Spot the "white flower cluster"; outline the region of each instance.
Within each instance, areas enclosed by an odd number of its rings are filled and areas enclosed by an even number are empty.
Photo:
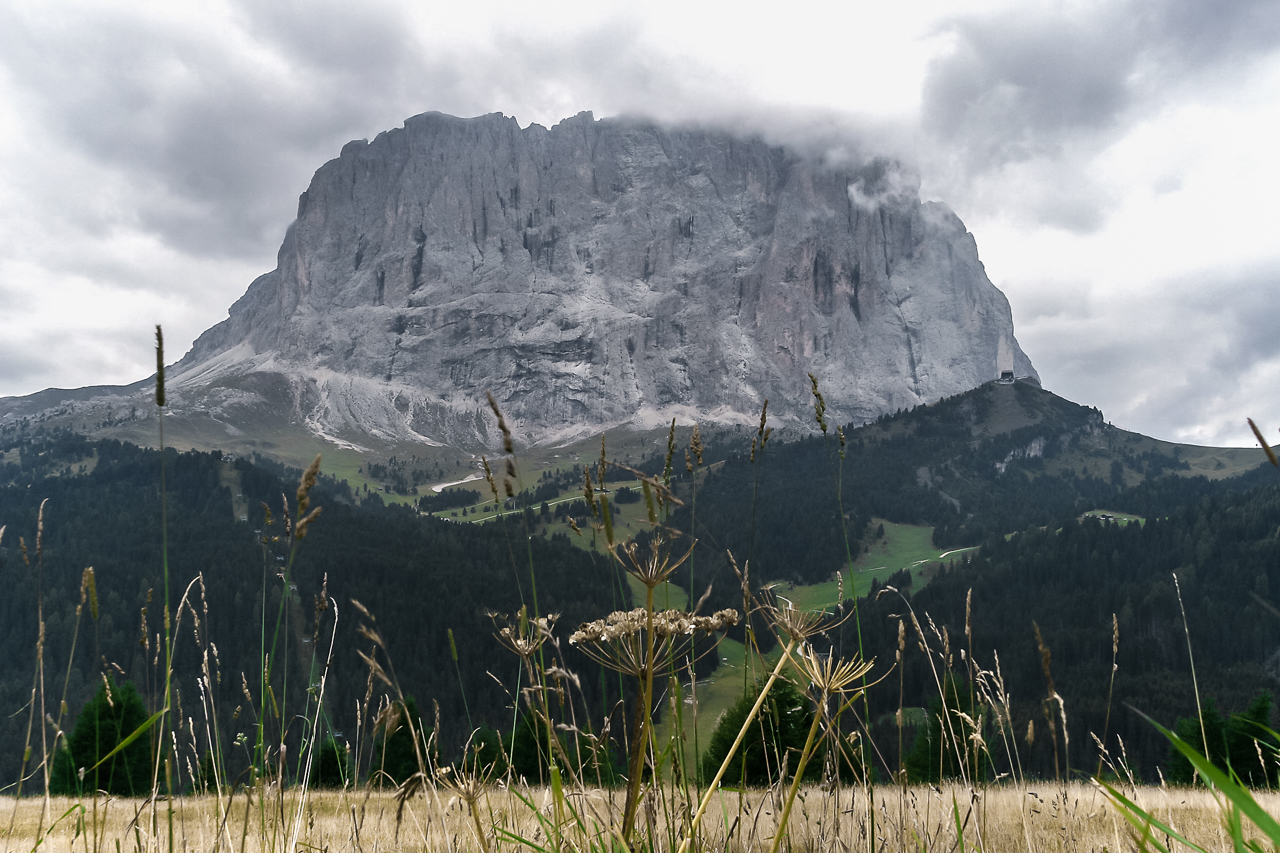
[[[698,631],[710,633],[738,624],[738,612],[732,609],[725,609],[708,616],[699,616],[676,610],[658,611],[653,613],[652,620],[654,636],[660,638],[686,636]],[[603,619],[583,624],[570,638],[570,644],[611,642],[640,634],[647,626],[646,610],[641,607],[630,611],[616,611]]]

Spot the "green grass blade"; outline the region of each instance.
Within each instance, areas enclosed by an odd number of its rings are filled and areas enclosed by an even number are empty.
[[[1144,714],[1139,713],[1164,735],[1192,764],[1206,781],[1218,789],[1275,844],[1280,844],[1280,823],[1263,809],[1248,790],[1233,780],[1209,760],[1171,731],[1165,728]]]
[[[150,729],[169,709],[162,709],[154,714],[101,759],[85,772],[94,770],[123,750],[139,737]]]
[[[965,845],[963,831],[963,826],[958,811],[958,805],[954,792],[953,794],[953,816],[957,834],[957,842],[960,853],[965,853]]]
[[[1117,789],[1108,783],[1102,781],[1098,781],[1104,792],[1118,808],[1128,823],[1143,834],[1143,840],[1150,843],[1163,853],[1169,853],[1167,848],[1151,836],[1150,830],[1153,826],[1198,853],[1208,853],[1210,852],[1188,840],[1175,830],[1163,823],[1126,797]]]

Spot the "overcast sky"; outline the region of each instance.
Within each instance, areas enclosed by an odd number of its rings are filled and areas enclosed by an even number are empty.
[[[313,172],[352,138],[370,138],[428,109],[469,116],[498,111],[547,126],[583,110],[724,123],[818,151],[883,152],[919,169],[925,197],[948,202],[975,235],[989,276],[1012,302],[1016,334],[1051,391],[1100,409],[1117,425],[1166,439],[1207,444],[1250,445],[1245,416],[1253,415],[1280,441],[1280,27],[1276,0],[1146,0],[1108,3],[951,0],[944,2],[793,2],[765,7],[692,2],[600,3],[226,2],[0,1],[0,395],[137,380],[153,372],[152,326],[163,322],[172,361],[274,262],[276,251]]]

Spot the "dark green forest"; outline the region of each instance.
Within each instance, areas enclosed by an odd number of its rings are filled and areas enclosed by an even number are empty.
[[[282,540],[283,495],[294,495],[297,472],[274,472],[243,459],[229,460],[216,453],[166,451],[168,538],[174,605],[190,581],[202,576],[189,595],[216,650],[225,743],[251,727],[247,715],[232,723],[230,710],[245,703],[240,674],[255,686],[267,612],[270,621],[287,593],[281,656],[288,664],[275,675],[277,696],[288,686],[300,710],[307,689],[319,676],[313,649],[327,644],[328,627],[316,635],[317,597],[324,589],[338,610],[334,659],[325,694],[331,731],[356,732],[356,708],[369,691],[368,671],[355,652],[370,645],[357,634],[360,618],[351,602],[358,599],[374,616],[403,691],[423,698],[423,714],[433,719],[439,704],[441,752],[458,753],[474,725],[510,730],[519,661],[495,641],[493,613],[511,616],[525,606],[542,613],[557,613],[568,628],[630,604],[626,587],[606,560],[560,542],[537,539],[526,545],[516,516],[506,525],[461,525],[420,517],[409,509],[384,506],[375,498],[354,506],[344,485],[322,478],[311,497],[324,511],[301,543],[286,586],[282,574],[288,557]],[[44,598],[46,690],[55,709],[65,680],[69,714],[63,729],[99,688],[101,670],[134,683],[152,710],[157,706],[157,654],[161,607],[160,453],[113,441],[89,442],[73,434],[16,440],[0,477],[0,525],[7,527],[0,548],[0,643],[10,662],[0,673],[0,778],[9,786],[18,777],[36,662],[39,598]],[[181,717],[200,714],[195,684],[200,664],[188,614],[176,646],[175,675]],[[619,700],[619,686],[565,645],[566,664],[582,675],[582,699],[599,719]],[[100,608],[97,620],[85,609],[76,626],[83,568],[93,566]],[[248,522],[238,521],[232,509],[235,494],[248,501]],[[45,499],[43,547],[37,555],[37,514]],[[457,638],[458,667],[452,661],[448,630]]]
[[[1280,618],[1268,606],[1280,581],[1280,487],[1271,485],[1204,498],[1138,524],[1068,519],[1061,524],[988,539],[974,557],[958,561],[923,588],[861,602],[859,613],[865,654],[892,662],[897,644],[898,619],[905,619],[909,636],[903,676],[908,697],[937,695],[934,677],[918,647],[906,603],[916,610],[933,652],[940,652],[944,642],[929,629],[925,614],[949,637],[954,675],[964,679],[968,673],[961,649],[981,667],[994,670],[996,653],[1014,708],[1014,726],[1024,768],[1041,777],[1053,776],[1053,745],[1042,713],[1048,688],[1034,631],[1037,624],[1051,655],[1051,675],[1067,711],[1070,751],[1057,743],[1076,773],[1094,772],[1098,755],[1089,733],[1109,731],[1108,748],[1118,754],[1118,735],[1139,778],[1158,782],[1157,765],[1167,769],[1168,745],[1131,707],[1169,726],[1196,713],[1187,642],[1174,577],[1180,586],[1201,693],[1225,712],[1242,713],[1263,691],[1275,691],[1280,675]],[[896,710],[896,696],[878,692],[872,696],[872,718],[880,719]],[[833,639],[845,654],[859,644],[855,624],[849,621]],[[1109,725],[1107,702],[1112,663],[1113,613],[1120,632]],[[1022,742],[1022,732],[1032,719],[1042,731],[1032,747]],[[966,637],[966,599],[972,589],[972,645]],[[897,736],[875,739],[892,748]]]
[[[1033,720],[1040,734],[1032,745],[1018,740],[1023,768],[1041,778],[1054,775],[1053,741],[1043,712],[1047,686],[1032,622],[1039,626],[1068,716],[1069,747],[1058,734],[1059,761],[1074,773],[1093,773],[1098,755],[1088,733],[1107,731],[1112,750],[1121,736],[1134,771],[1150,782],[1168,761],[1168,746],[1128,705],[1170,726],[1195,713],[1186,640],[1172,576],[1179,577],[1202,693],[1226,716],[1252,707],[1280,676],[1280,619],[1268,608],[1280,586],[1280,495],[1271,466],[1227,481],[1189,476],[1177,453],[1139,452],[1115,441],[1099,412],[1069,403],[1029,384],[982,389],[857,428],[751,450],[749,434],[722,434],[686,470],[678,447],[672,471],[680,500],[668,523],[698,540],[693,557],[675,578],[697,600],[710,588],[704,610],[742,606],[742,593],[725,551],[751,567],[752,580],[826,581],[862,548],[873,518],[932,526],[937,547],[982,546],[914,590],[905,572],[890,581],[902,591],[859,601],[855,618],[828,634],[835,651],[846,656],[861,648],[888,670],[908,603],[924,623],[947,631],[953,672],[963,692],[969,661],[993,669],[997,652],[1020,733]],[[267,460],[164,451],[172,602],[189,589],[189,601],[216,649],[217,695],[224,744],[249,730],[241,679],[255,687],[264,641],[284,600],[285,628],[272,688],[301,708],[317,679],[336,608],[333,666],[326,683],[324,737],[369,725],[357,709],[387,693],[356,654],[370,651],[354,601],[368,609],[389,653],[392,674],[438,735],[442,758],[457,759],[471,730],[512,732],[519,662],[494,639],[495,614],[560,613],[560,637],[585,621],[631,605],[627,584],[606,556],[560,536],[526,536],[527,511],[486,525],[459,524],[352,494],[346,483],[322,476],[311,497],[323,510],[290,562],[284,520],[300,474]],[[17,780],[35,675],[39,612],[44,608],[46,689],[55,708],[66,684],[66,732],[102,685],[101,672],[134,684],[150,710],[157,707],[161,582],[161,452],[63,433],[9,433],[0,445],[0,585],[0,641],[11,662],[0,675],[0,786]],[[553,651],[579,679],[572,714],[595,728],[613,714],[615,735],[624,728],[627,689],[565,644]],[[897,768],[896,689],[873,690],[868,707],[877,773]],[[198,717],[199,646],[183,635],[174,658],[180,715]],[[907,707],[927,707],[938,690],[912,636],[902,674]],[[527,489],[527,507],[579,488],[576,471]],[[87,566],[93,566],[100,612],[77,615]],[[1105,507],[1147,519],[1127,525],[1080,518],[1083,511]],[[1120,632],[1114,695],[1108,707],[1113,612]],[[972,649],[964,631],[968,590],[972,591]],[[658,474],[664,461],[654,456],[638,467]],[[37,551],[37,516],[45,500],[44,531]],[[698,667],[703,674],[719,660],[711,654]],[[247,749],[232,756],[247,767]]]

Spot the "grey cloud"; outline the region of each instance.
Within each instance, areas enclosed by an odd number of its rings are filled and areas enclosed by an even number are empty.
[[[411,52],[395,22],[366,15],[361,26],[347,17],[329,22],[333,32],[366,35],[346,42],[366,60],[323,67],[318,56],[302,57],[293,42],[274,43],[246,33],[202,32],[141,17],[89,13],[71,18],[24,19],[11,9],[0,14],[0,60],[27,95],[28,104],[55,138],[114,172],[130,185],[137,223],[184,252],[207,256],[244,254],[277,240],[292,211],[288,201],[304,187],[308,172],[335,154],[342,141],[404,117],[391,103],[404,94],[398,75]]]
[[[202,32],[149,17],[92,12],[72,18],[35,17],[0,8],[0,63],[26,96],[26,105],[55,143],[70,146],[123,182],[130,209],[102,212],[86,229],[103,233],[119,223],[105,220],[117,215],[183,253],[199,257],[260,257],[276,247],[312,172],[353,138],[369,137],[429,108],[466,115],[531,106],[539,115],[517,115],[522,120],[566,117],[586,108],[608,113],[631,111],[678,119],[697,115],[703,106],[724,97],[725,81],[693,60],[676,64],[654,55],[622,21],[552,42],[505,31],[479,36],[475,45],[433,46],[420,44],[401,12],[389,6],[327,3],[321,10],[299,4],[242,4],[235,31]]]
[[[0,388],[9,387],[31,387],[52,381],[58,374],[55,365],[50,364],[44,352],[34,353],[24,346],[5,341],[0,341]]]
[[[1189,70],[1249,61],[1256,54],[1273,49],[1280,41],[1280,6],[1271,0],[1166,0],[1162,2],[1133,5],[1152,41],[1161,47],[1162,59],[1167,64]]]
[[[1168,439],[1194,434],[1211,443],[1239,445],[1249,443],[1244,417],[1253,416],[1280,424],[1280,402],[1260,380],[1280,370],[1280,286],[1280,268],[1273,266],[1250,269],[1229,277],[1191,276],[1164,282],[1147,297],[1127,296],[1109,305],[1106,310],[1058,311],[1049,303],[1029,313],[1019,326],[1019,338],[1035,358],[1047,388],[1075,401],[1098,406],[1119,426]]]
[[[1123,20],[1109,13],[1090,19],[1043,17],[1027,11],[1017,15],[955,21],[951,26],[957,49],[932,64],[923,91],[923,116],[926,129],[946,140],[963,144],[972,165],[998,164],[1056,152],[1064,134],[1080,130],[1097,131],[1110,126],[1132,98],[1125,81],[1133,66],[1133,38]]]
[[[1259,363],[1280,357],[1280,269],[1254,271],[1224,280],[1209,288],[1188,296],[1184,301],[1187,309],[1217,317],[1223,328],[1225,343],[1215,351],[1206,366],[1229,381],[1229,376],[1240,374]]]

